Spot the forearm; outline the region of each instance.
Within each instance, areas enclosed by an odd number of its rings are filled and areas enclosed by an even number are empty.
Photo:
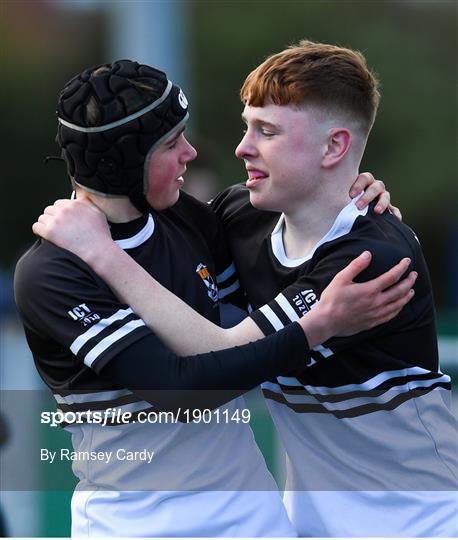
[[[234,333],[219,327],[202,316],[164,287],[139,265],[126,253],[115,244],[111,242],[102,247],[103,256],[86,261],[100,277],[106,281],[118,298],[131,307],[160,338],[164,343],[176,353],[182,355],[189,355],[224,349],[241,343],[234,343]],[[263,337],[261,330],[255,339]]]
[[[309,358],[309,352],[306,338],[298,325],[292,324],[281,331],[262,340],[239,347],[192,356],[179,357],[162,344],[156,336],[152,335],[144,338],[123,351],[101,368],[101,373],[121,386],[132,390],[138,397],[147,401],[161,410],[171,410],[176,411],[180,408],[215,408],[231,400],[265,381],[305,366]]]
[[[331,313],[327,306],[318,304],[317,306],[297,321],[301,327],[311,348],[323,343],[335,335],[335,331],[333,325],[334,321]]]
[[[193,355],[232,347],[260,339],[265,335],[249,317],[231,329],[222,329],[202,316],[158,282],[129,256],[112,242],[103,249],[103,256],[88,262],[93,268],[110,286],[117,297],[130,306],[161,339],[169,347],[176,353],[182,355]],[[329,314],[320,306],[301,319],[299,323],[303,330],[311,347],[321,343],[333,335],[327,321]]]

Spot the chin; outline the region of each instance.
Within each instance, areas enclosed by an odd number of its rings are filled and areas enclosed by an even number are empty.
[[[148,200],[149,204],[154,210],[159,211],[165,210],[175,205],[179,198],[180,194],[180,190],[177,190],[174,194],[167,197],[164,197],[159,200]]]
[[[253,207],[260,210],[269,211],[278,211],[272,201],[270,201],[264,197],[263,197],[258,194],[251,192],[250,193],[250,202]]]

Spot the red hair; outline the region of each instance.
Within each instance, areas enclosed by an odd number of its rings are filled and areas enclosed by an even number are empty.
[[[365,59],[361,53],[345,48],[304,40],[297,45],[294,45],[268,58],[248,75],[241,89],[240,96],[244,103],[253,106],[264,106],[268,101],[278,105],[314,105],[348,113],[354,118],[360,120],[367,134],[374,121],[380,98],[378,78],[369,70]]]

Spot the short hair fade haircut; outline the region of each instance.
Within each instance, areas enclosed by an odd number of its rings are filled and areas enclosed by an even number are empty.
[[[297,44],[269,57],[248,75],[241,89],[240,95],[243,103],[253,106],[263,106],[269,102],[278,105],[291,105],[302,106],[313,105],[349,114],[356,120],[360,120],[365,133],[369,133],[374,121],[380,98],[379,83],[374,73],[370,71],[363,55],[357,51],[332,45],[303,40]]]

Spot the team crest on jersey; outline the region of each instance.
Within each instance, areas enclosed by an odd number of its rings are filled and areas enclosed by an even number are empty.
[[[218,289],[216,284],[208,270],[205,264],[201,263],[196,267],[196,272],[200,277],[207,288],[207,294],[214,302],[218,302]]]

